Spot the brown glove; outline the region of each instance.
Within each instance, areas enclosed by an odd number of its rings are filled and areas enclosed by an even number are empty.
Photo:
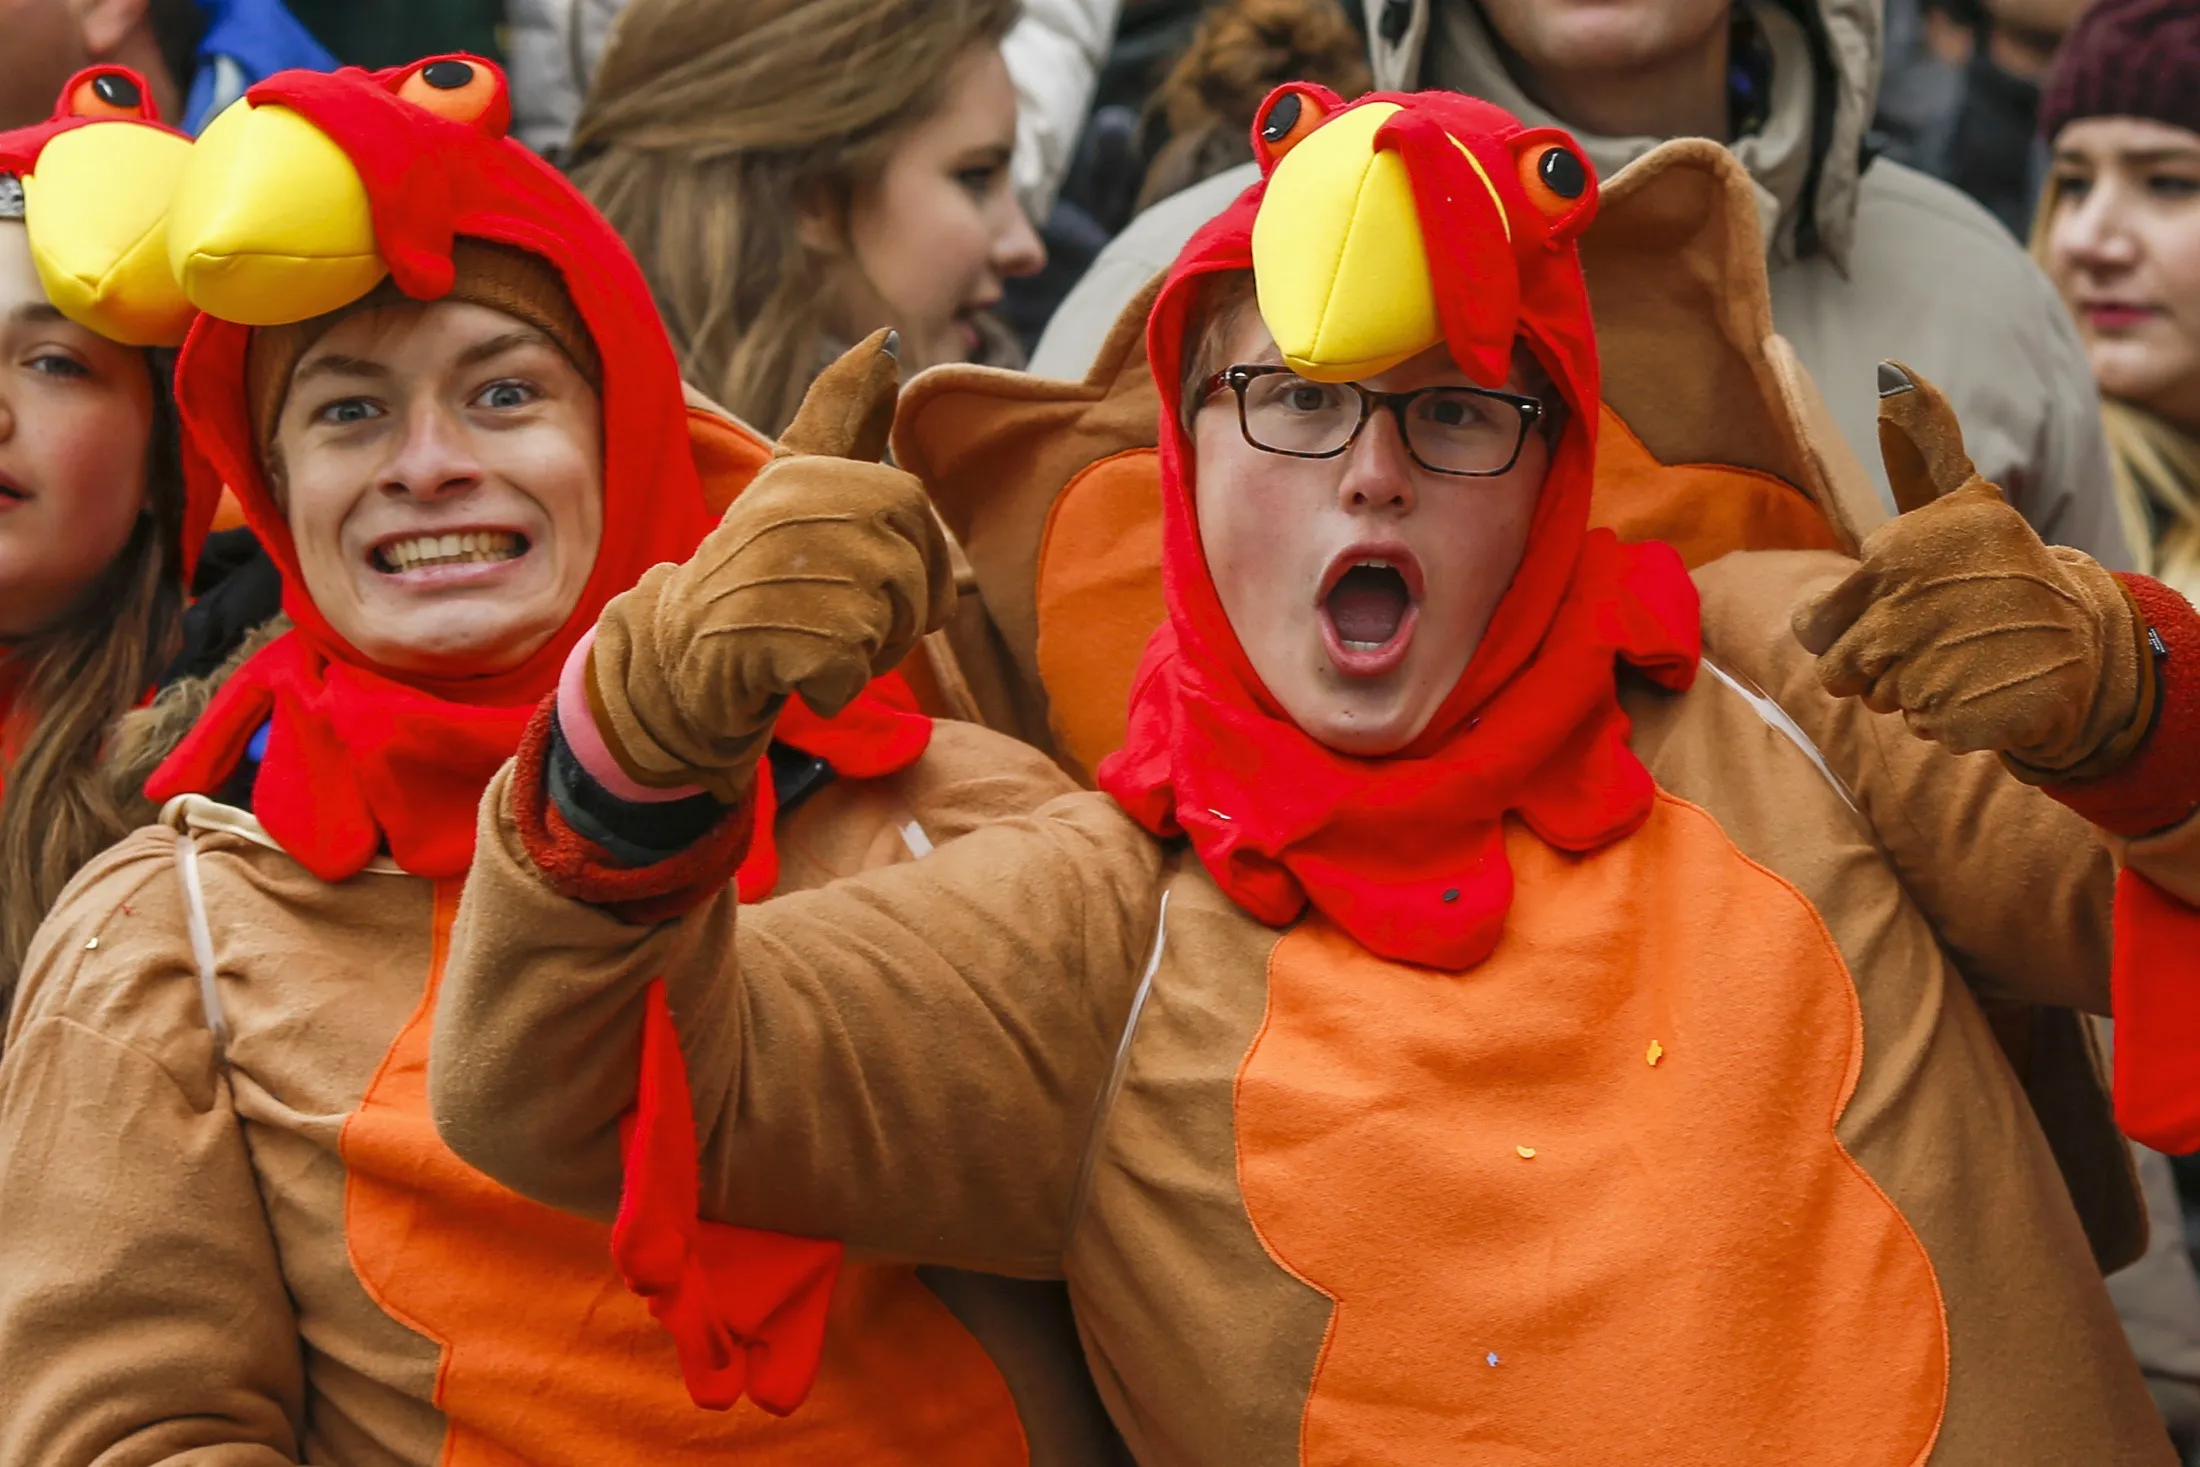
[[[1864,539],[1861,565],[1839,585],[1796,608],[1792,629],[1804,647],[1820,657],[1818,679],[1831,694],[1859,697],[1876,712],[1900,711],[1912,731],[1958,752],[1994,750],[2021,776],[2036,782],[2102,775],[2124,761],[2144,738],[2154,698],[2154,671],[2143,622],[2121,582],[2080,551],[2045,545],[1995,486],[1980,478],[1963,448],[1960,425],[1943,396],[1923,378],[1891,361],[1880,366],[1879,433],[1882,453],[1901,514]]]
[[[657,789],[699,784],[730,804],[745,796],[784,699],[797,692],[820,714],[837,713],[877,674],[892,668],[947,613],[954,592],[946,545],[919,480],[875,461],[885,445],[899,379],[891,334],[880,332],[841,357],[813,385],[775,455],[686,563],[655,568],[605,608],[588,666],[590,711],[613,756],[632,779]]]

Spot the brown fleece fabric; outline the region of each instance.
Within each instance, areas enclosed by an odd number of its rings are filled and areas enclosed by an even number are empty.
[[[601,367],[598,352],[554,265],[537,255],[485,241],[462,239],[454,244],[455,283],[442,299],[486,306],[536,328],[560,348],[594,387],[601,387]],[[246,395],[256,436],[263,442],[271,440],[297,364],[316,341],[339,322],[363,311],[420,303],[387,279],[354,302],[309,320],[254,330],[247,352]]]
[[[828,453],[883,448],[895,382],[891,360],[877,335],[847,354],[816,381],[787,436],[824,451],[773,459],[687,563],[656,567],[605,609],[589,656],[590,704],[608,746],[631,778],[656,788],[701,784],[729,803],[739,802],[784,699],[798,693],[822,715],[839,711],[876,675],[896,665],[950,610],[955,593],[946,543],[918,480],[897,468]]]
[[[1886,466],[1904,513],[1865,538],[1861,565],[1835,587],[1797,606],[1794,632],[1805,648],[1819,656],[1818,681],[1832,695],[1859,697],[1876,712],[1901,712],[1912,730],[1959,753],[1988,749],[2008,756],[2019,767],[2065,778],[2104,773],[2125,759],[2143,737],[2154,688],[2143,625],[2120,582],[2076,549],[2046,546],[1996,487],[1979,478],[1963,448],[1960,426],[1942,395],[1914,373],[1888,363],[1880,406],[1880,434]]]

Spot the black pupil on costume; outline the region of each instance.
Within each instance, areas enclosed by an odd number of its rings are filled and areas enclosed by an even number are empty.
[[[1566,148],[1554,147],[1542,154],[1538,167],[1540,178],[1553,193],[1564,199],[1578,199],[1585,190],[1587,179],[1585,168],[1577,156]]]
[[[451,60],[433,62],[423,68],[421,75],[430,86],[440,90],[459,90],[470,84],[474,78],[474,68],[465,62]]]
[[[1272,144],[1280,141],[1288,135],[1299,119],[1303,107],[1300,93],[1290,92],[1279,98],[1271,108],[1263,122],[1261,132],[1263,139]]]
[[[141,93],[137,85],[126,77],[112,74],[103,74],[93,79],[92,90],[103,103],[120,108],[136,108],[141,103]]]

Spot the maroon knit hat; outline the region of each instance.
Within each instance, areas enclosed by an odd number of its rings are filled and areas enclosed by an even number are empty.
[[[2066,36],[2040,102],[2040,135],[2051,140],[2067,122],[2093,116],[2130,116],[2151,119],[2200,133],[2200,4],[2194,0],[2093,0]]]

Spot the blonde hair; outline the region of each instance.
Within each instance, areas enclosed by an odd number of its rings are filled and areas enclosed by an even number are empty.
[[[14,647],[7,660],[20,677],[0,748],[6,783],[0,798],[0,985],[0,1014],[4,1014],[32,938],[48,909],[80,868],[142,821],[142,797],[114,787],[102,768],[102,752],[115,721],[139,702],[179,642],[183,601],[179,556],[184,493],[177,421],[167,381],[167,353],[147,354],[156,403],[147,456],[147,506],[124,548],[61,624]]]
[[[2130,402],[2103,397],[2103,425],[2111,460],[2113,489],[2120,519],[2139,569],[2194,599],[2200,599],[2200,440]],[[2030,232],[2029,249],[2044,270],[2049,266],[2049,237],[2062,189],[2051,175],[2041,193]]]
[[[799,237],[798,220],[805,206],[843,219],[856,189],[876,177],[911,126],[938,110],[959,61],[972,47],[998,43],[1017,17],[1021,0],[634,0],[617,19],[573,137],[572,178],[620,232],[641,263],[688,380],[741,416],[774,434],[789,421],[825,354],[824,260]]]

